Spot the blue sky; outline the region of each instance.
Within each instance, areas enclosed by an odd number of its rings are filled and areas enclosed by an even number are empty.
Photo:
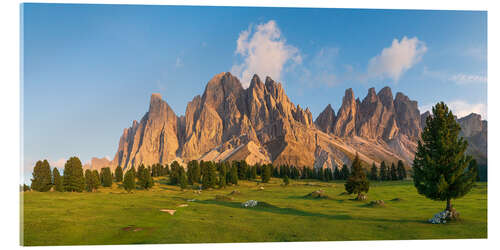
[[[293,102],[311,110],[314,118],[330,103],[337,112],[346,88],[353,88],[356,97],[363,99],[371,86],[378,90],[385,86],[391,86],[394,96],[399,90],[418,102],[422,112],[438,101],[446,101],[459,116],[475,111],[486,117],[487,93],[487,12],[447,11],[320,9],[288,8],[256,8],[102,5],[24,4],[22,8],[23,46],[23,108],[25,181],[29,180],[32,167],[37,159],[48,159],[53,166],[62,167],[66,158],[76,155],[86,163],[92,156],[113,158],[123,129],[130,126],[134,119],[139,120],[147,110],[151,93],[159,92],[179,116],[184,114],[186,105],[196,94],[202,94],[206,83],[217,73],[230,71],[248,85],[248,76],[257,73],[264,79],[266,74],[283,83],[286,92]]]

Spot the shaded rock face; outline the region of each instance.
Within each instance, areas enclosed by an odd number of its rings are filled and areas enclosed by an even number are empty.
[[[392,91],[387,87],[380,91],[378,95],[375,92],[375,88],[370,88],[368,94],[358,107],[356,127],[357,135],[361,137],[373,139],[382,138],[388,140],[392,139],[398,131],[398,127],[396,125],[394,106],[392,100]]]
[[[332,133],[333,131],[333,127],[335,120],[335,113],[333,109],[329,103],[328,105],[319,115],[314,122],[317,128],[326,133]]]
[[[460,125],[461,129],[460,135],[466,139],[468,143],[468,147],[467,152],[475,157],[479,164],[487,164],[487,120],[481,120],[481,116],[478,114],[472,113],[467,116],[461,118],[457,120]]]
[[[410,139],[414,140],[418,140],[421,130],[420,126],[421,122],[420,112],[418,108],[418,103],[409,99],[409,98],[402,93],[398,92],[395,99],[394,104],[396,115],[396,120],[401,134],[407,135]]]

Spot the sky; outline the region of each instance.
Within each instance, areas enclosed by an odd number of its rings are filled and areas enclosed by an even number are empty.
[[[371,86],[377,91],[386,86],[391,87],[394,97],[398,91],[417,101],[422,113],[440,101],[446,102],[459,117],[475,112],[487,120],[487,13],[479,11],[364,10],[352,9],[269,8],[119,5],[103,5],[25,4],[21,7],[22,45],[22,112],[24,182],[29,182],[34,164],[37,160],[48,159],[52,167],[63,168],[66,158],[77,156],[85,163],[93,157],[114,158],[123,129],[131,126],[133,120],[140,120],[147,111],[151,94],[159,92],[178,115],[183,115],[187,104],[194,96],[203,94],[206,83],[216,74],[229,71],[240,79],[244,87],[248,87],[250,78],[256,73],[264,80],[267,75],[281,82],[291,101],[311,110],[314,119],[330,103],[336,112],[340,107],[345,90],[352,87],[356,97],[363,99]]]

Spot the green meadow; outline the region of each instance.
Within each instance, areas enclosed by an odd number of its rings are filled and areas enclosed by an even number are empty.
[[[69,193],[65,192],[22,192],[22,243],[27,246],[50,245],[155,244],[178,243],[259,242],[310,241],[387,240],[479,238],[487,238],[487,183],[478,183],[467,196],[452,202],[461,216],[461,221],[438,225],[429,224],[427,220],[444,209],[445,203],[430,200],[418,194],[411,181],[371,182],[367,201],[354,201],[355,195],[344,195],[344,182],[292,181],[289,186],[282,186],[282,179],[272,179],[269,183],[261,184],[251,181],[240,181],[238,186],[229,186],[224,189],[204,190],[199,194],[192,189],[182,190],[177,186],[166,185],[166,178],[155,178],[155,185],[150,191],[138,190],[128,194],[114,182],[112,188],[101,188],[96,192]],[[321,199],[307,198],[306,195],[322,188],[330,198]],[[242,208],[241,203],[248,200],[258,200],[259,206],[252,208]],[[368,204],[374,200],[385,200],[385,207],[373,207]],[[177,210],[172,216],[161,209]],[[227,195],[234,190],[239,190],[241,194]],[[220,199],[221,194],[230,198]]]

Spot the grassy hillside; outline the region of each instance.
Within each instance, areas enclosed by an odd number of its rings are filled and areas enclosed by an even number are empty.
[[[102,188],[96,193],[24,192],[24,220],[23,229],[25,245],[126,244],[234,242],[291,241],[380,240],[467,238],[487,238],[487,183],[479,183],[467,196],[453,202],[463,221],[442,225],[432,225],[425,221],[444,208],[446,203],[433,201],[418,195],[411,182],[372,182],[367,202],[352,201],[353,196],[341,195],[344,190],[342,182],[292,181],[290,186],[283,188],[281,179],[273,179],[260,190],[256,182],[240,181],[240,186],[217,190],[203,191],[198,195],[192,190],[181,191],[177,186],[164,185],[166,179],[156,179],[156,184],[151,191],[138,190],[129,194],[114,184],[113,188]],[[308,193],[323,188],[331,199],[320,199],[304,198]],[[216,195],[226,195],[237,188],[242,194],[232,196],[235,200],[221,201],[214,200]],[[251,199],[266,203],[255,208],[242,208],[241,203]],[[368,201],[382,199],[387,203],[385,207],[367,207]],[[173,216],[160,209],[172,209],[177,210]],[[390,201],[399,197],[401,201]]]

